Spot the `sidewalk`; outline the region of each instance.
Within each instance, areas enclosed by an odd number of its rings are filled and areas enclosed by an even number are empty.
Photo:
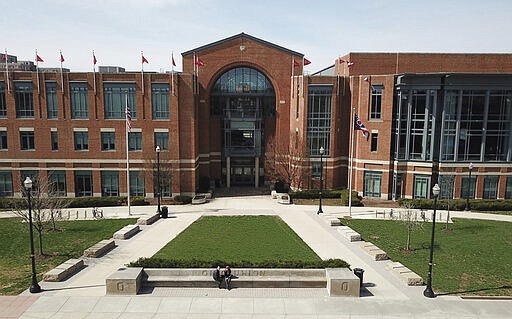
[[[152,225],[143,227],[141,232],[129,240],[115,242],[119,246],[103,257],[86,261],[88,266],[76,275],[61,283],[41,282],[43,293],[32,295],[26,291],[19,297],[0,297],[0,318],[9,318],[8,307],[14,309],[16,304],[24,303],[25,307],[32,302],[20,318],[451,318],[512,318],[512,301],[465,300],[454,296],[439,296],[433,299],[423,298],[424,287],[408,287],[385,267],[385,262],[375,262],[354,243],[348,242],[325,221],[328,217],[348,214],[348,207],[324,206],[324,215],[316,215],[317,206],[280,205],[266,196],[219,198],[203,205],[168,206],[172,218],[164,219]],[[329,297],[325,289],[234,289],[230,291],[206,288],[157,288],[137,296],[105,296],[105,278],[117,269],[138,258],[152,255],[202,215],[278,215],[322,258],[342,258],[354,267],[364,268],[365,297],[357,298]],[[126,206],[104,209],[105,217],[128,217]],[[132,215],[152,214],[157,209],[151,206],[141,207],[132,207]],[[353,208],[352,217],[369,216],[368,211]],[[491,215],[498,220],[512,221],[511,216]],[[11,302],[7,308],[2,307],[8,298]],[[33,298],[16,300],[25,296]]]

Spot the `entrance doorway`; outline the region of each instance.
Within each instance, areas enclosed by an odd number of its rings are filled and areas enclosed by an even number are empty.
[[[239,158],[233,157],[231,160],[232,165],[231,166],[231,185],[236,186],[254,186],[255,180],[255,158]]]

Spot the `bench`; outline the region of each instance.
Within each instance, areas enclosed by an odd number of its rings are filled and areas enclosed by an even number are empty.
[[[84,260],[80,259],[70,259],[49,271],[44,274],[43,279],[44,281],[53,282],[59,282],[64,280],[70,277],[79,271],[84,267]]]
[[[207,200],[206,195],[202,194],[196,194],[192,199],[192,204],[203,204],[207,202]]]
[[[133,224],[134,225],[129,225],[125,226],[120,230],[114,233],[113,238],[116,239],[122,239],[122,240],[131,238],[132,237],[140,231],[140,229],[139,225]]]
[[[283,204],[291,204],[291,202],[289,194],[285,193],[277,193],[277,199],[278,203]]]
[[[107,239],[101,241],[94,245],[84,250],[84,257],[89,257],[96,258],[101,256],[105,254],[114,248],[115,248],[115,241],[112,239]]]
[[[401,280],[409,286],[420,286],[424,284],[423,280],[420,276],[413,272],[402,264],[398,262],[390,262],[388,266],[394,273],[398,275]]]
[[[375,261],[380,261],[389,259],[388,258],[387,253],[380,249],[380,248],[369,242],[362,242],[361,247],[369,254],[373,257]]]
[[[150,225],[159,220],[160,216],[159,212],[155,214],[150,216],[142,217],[140,217],[137,221],[137,225]]]
[[[144,272],[142,267],[131,267],[127,268],[121,268],[106,278],[106,295],[136,295],[139,291],[142,286],[142,283],[145,276]]]
[[[341,222],[340,219],[336,218],[328,218],[327,221],[330,226],[341,226]]]
[[[361,241],[361,235],[353,230],[348,226],[341,226],[337,228],[337,231],[342,234],[342,236],[349,240],[350,242]]]

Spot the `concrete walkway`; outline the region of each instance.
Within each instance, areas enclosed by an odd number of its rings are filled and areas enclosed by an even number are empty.
[[[453,296],[439,296],[434,299],[423,298],[424,287],[408,287],[386,268],[386,262],[373,260],[355,243],[350,243],[325,221],[330,217],[348,214],[347,207],[323,207],[324,215],[316,215],[317,206],[280,205],[268,196],[250,197],[217,198],[205,205],[168,206],[172,218],[161,220],[151,226],[143,226],[141,232],[129,240],[115,241],[119,246],[101,258],[86,260],[87,267],[76,275],[61,283],[41,282],[43,293],[32,295],[26,291],[17,297],[0,297],[0,318],[40,318],[451,318],[512,318],[512,300],[468,300]],[[117,269],[134,260],[152,255],[202,215],[241,215],[278,215],[322,258],[340,258],[345,260],[353,267],[364,268],[365,291],[362,298],[328,297],[326,289],[234,289],[230,291],[206,288],[156,288],[137,296],[105,296],[105,278]],[[128,217],[126,207],[104,208],[105,217]],[[152,207],[132,207],[133,217],[153,214],[156,209]],[[368,218],[376,214],[362,208],[353,208],[352,217]],[[512,221],[512,216],[491,215],[492,219]],[[472,213],[464,213],[470,217],[477,217]]]

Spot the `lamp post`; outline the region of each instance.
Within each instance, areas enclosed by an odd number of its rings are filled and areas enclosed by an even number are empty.
[[[427,278],[427,284],[426,288],[423,293],[425,297],[434,298],[435,294],[432,289],[432,277],[433,257],[434,239],[435,227],[436,215],[437,203],[437,199],[440,192],[440,188],[438,184],[435,184],[432,190],[433,195],[434,199],[434,208],[432,218],[432,228],[430,248],[429,263],[429,268]]]
[[[161,198],[161,194],[160,175],[160,147],[158,146],[156,146],[157,160],[157,200],[158,206],[157,211],[160,215],[161,211],[160,204]]]
[[[27,193],[28,199],[29,224],[30,248],[32,278],[32,282],[29,291],[32,293],[37,293],[41,292],[41,288],[37,282],[36,273],[36,268],[34,250],[33,230],[32,217],[31,189],[33,184],[31,179],[27,176],[23,183]]]
[[[467,185],[467,194],[465,211],[470,211],[471,209],[469,201],[470,197],[471,183],[471,174],[473,167],[473,163],[469,163],[468,169],[469,171],[469,176]]]
[[[319,209],[317,213],[317,215],[323,213],[322,208],[322,199],[323,181],[323,160],[324,148],[322,147],[321,146],[319,150],[320,156],[320,182],[319,201]]]

